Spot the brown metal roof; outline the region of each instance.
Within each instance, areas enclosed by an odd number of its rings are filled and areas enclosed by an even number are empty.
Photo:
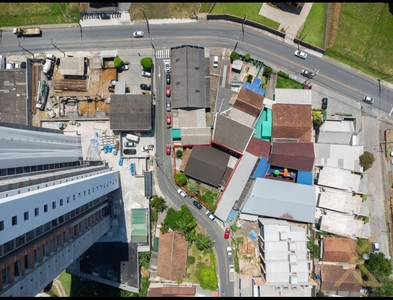
[[[170,231],[164,234],[160,234],[159,241],[158,255],[157,270],[157,276],[169,280],[175,281],[186,277],[186,266],[188,250],[188,243],[182,234],[174,231]]]
[[[199,147],[193,147],[189,160],[185,169],[184,173],[188,176],[209,184],[213,186],[218,187],[223,177],[228,164],[229,159],[230,155],[224,152],[210,146],[206,147],[203,146]]]
[[[273,125],[272,134],[272,139],[293,139],[299,142],[311,142],[313,133],[312,114],[312,106],[307,104],[279,104],[277,103],[273,105],[272,110]]]
[[[152,130],[152,106],[151,95],[133,95],[131,94],[121,95],[111,94],[110,113],[110,126],[111,130],[116,131],[148,131]]]
[[[243,87],[244,88],[241,88],[236,100],[234,104],[234,108],[236,108],[246,113],[255,117],[258,117],[263,107],[263,103],[264,97],[259,94],[252,91],[248,89]]]
[[[322,281],[321,290],[324,291],[338,291],[359,292],[362,287],[362,281],[360,269],[345,269],[340,265],[321,265],[321,283]]]
[[[352,263],[356,262],[357,258],[357,246],[356,241],[351,239],[345,238],[323,238],[323,261],[340,262],[345,262]]]
[[[315,158],[314,147],[313,143],[279,143],[275,142],[277,143],[272,143],[272,150],[270,156],[268,160],[268,164],[275,166],[286,168],[289,168],[297,170],[312,171],[314,163]]]
[[[147,297],[195,297],[196,291],[196,286],[164,286],[162,287],[157,287],[149,288]]]
[[[246,149],[246,153],[247,152],[254,155],[254,156],[261,157],[269,158],[270,154],[271,143],[260,139],[258,138],[252,137]]]

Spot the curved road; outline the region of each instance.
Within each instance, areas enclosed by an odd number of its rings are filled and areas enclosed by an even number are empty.
[[[232,49],[236,46],[236,52],[250,53],[253,58],[257,58],[269,65],[278,67],[282,70],[294,76],[301,77],[300,73],[303,68],[318,73],[312,80],[322,86],[357,101],[361,100],[365,94],[375,98],[375,107],[379,107],[380,111],[387,112],[391,111],[393,104],[389,99],[392,90],[381,80],[382,90],[379,94],[378,80],[316,53],[309,53],[306,61],[293,56],[297,46],[285,43],[282,39],[246,26],[244,36],[241,30],[241,25],[224,22],[211,22],[201,21],[196,23],[178,24],[150,25],[150,38],[147,32],[145,24],[124,26],[83,27],[82,34],[77,26],[66,25],[61,28],[45,29],[42,37],[26,38],[16,38],[10,30],[3,30],[1,38],[1,53],[7,55],[29,55],[29,51],[35,54],[54,50],[53,43],[62,51],[94,51],[110,49],[128,49],[137,53],[139,49],[150,47],[158,50],[180,45],[196,45],[206,47],[220,47]],[[171,156],[165,155],[165,145],[171,142],[170,129],[165,126],[165,88],[163,63],[162,59],[158,59],[156,63],[155,77],[156,93],[156,110],[157,166],[160,189],[175,206],[179,207],[185,202],[200,225],[203,224],[216,244],[217,260],[219,271],[220,292],[224,291],[226,296],[233,296],[234,287],[233,282],[229,282],[226,248],[230,243],[223,238],[223,228],[206,217],[204,208],[200,211],[193,206],[190,198],[183,199],[176,193],[177,187],[173,182]],[[137,30],[145,30],[145,37],[141,39],[132,38],[132,32]]]

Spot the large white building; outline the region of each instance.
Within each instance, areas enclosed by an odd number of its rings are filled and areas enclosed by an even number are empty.
[[[59,131],[13,124],[0,123],[0,267],[1,273],[0,296],[34,296],[49,284],[61,272],[74,262],[104,234],[110,229],[110,220],[112,209],[111,193],[119,189],[120,179],[117,171],[112,171],[102,162],[83,162],[80,136],[67,136]]]

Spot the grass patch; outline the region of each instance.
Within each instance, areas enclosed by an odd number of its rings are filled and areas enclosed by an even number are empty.
[[[201,3],[201,6],[199,10],[199,13],[208,13],[214,3]]]
[[[145,18],[142,9],[145,11],[146,16],[149,20],[154,19],[177,18],[189,18],[192,13],[198,11],[200,3],[188,3],[184,2],[174,3],[146,3],[141,2],[137,3],[132,3],[130,10],[131,20],[145,20]],[[209,3],[210,5],[213,3]]]
[[[270,27],[277,30],[279,29],[280,23],[259,15],[260,10],[263,4],[260,3],[216,3],[211,13],[214,14],[228,14],[242,18],[247,14],[247,19]]]
[[[278,75],[277,78],[276,88],[296,89],[303,89],[303,84],[300,83],[292,79],[283,77]]]
[[[62,284],[64,290],[67,296],[70,297],[71,291],[71,283],[72,279],[70,274],[66,273],[66,272],[64,269],[59,275],[58,279]]]
[[[46,2],[40,3],[29,3],[25,2],[21,3],[16,2],[14,3],[0,3],[0,27],[17,26],[27,26],[41,24],[51,24],[74,23],[73,17],[80,18],[80,9],[83,8],[76,3],[50,3]]]
[[[366,239],[358,239],[357,242],[357,251],[360,256],[362,256],[364,254],[368,254],[370,249],[370,244],[368,240]]]
[[[302,31],[298,38],[304,37],[304,42],[314,45],[323,49],[324,47],[325,26],[325,22],[327,10],[327,3],[314,3],[307,18]]]

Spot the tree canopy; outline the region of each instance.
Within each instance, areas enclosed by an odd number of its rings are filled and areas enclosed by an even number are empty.
[[[380,282],[384,280],[390,276],[392,272],[392,265],[389,259],[385,258],[385,255],[382,253],[375,253],[371,255],[370,254],[370,259],[367,261],[365,265],[369,272]]]
[[[141,59],[141,66],[146,70],[151,70],[153,65],[153,62],[151,57],[146,57]]]
[[[361,155],[359,157],[359,165],[361,166],[365,169],[369,169],[373,164],[375,160],[375,158],[373,154],[367,151],[366,151]]]
[[[115,57],[114,60],[114,67],[117,69],[121,68],[122,66],[123,68],[124,63],[122,59],[118,57]]]
[[[187,182],[187,178],[185,174],[181,172],[179,172],[175,174],[174,177],[175,182],[176,182],[181,185],[184,186]]]
[[[166,216],[162,224],[162,228],[175,230],[180,232],[184,234],[187,240],[194,237],[192,235],[187,233],[191,231],[196,227],[197,223],[193,216],[189,210],[186,205],[182,205],[179,211],[174,210],[173,208],[169,208]]]

